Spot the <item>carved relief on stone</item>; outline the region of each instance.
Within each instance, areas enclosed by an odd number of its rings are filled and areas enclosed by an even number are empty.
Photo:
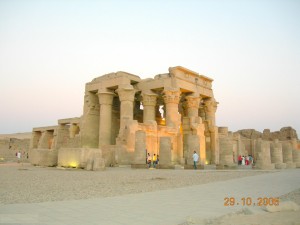
[[[200,97],[192,96],[187,96],[186,99],[187,100],[186,103],[186,107],[189,108],[197,108],[198,110],[200,102]]]
[[[204,108],[207,113],[215,113],[217,109],[217,104],[219,103],[214,100],[216,99],[211,98],[209,99],[204,101]]]
[[[94,94],[87,92],[89,93],[86,93],[84,97],[85,103],[89,110],[99,110],[99,102],[98,104],[97,100],[95,96],[92,95]]]
[[[166,104],[171,103],[179,104],[180,98],[180,93],[182,93],[178,90],[164,90],[164,92],[162,93],[164,93],[163,97],[164,101]]]

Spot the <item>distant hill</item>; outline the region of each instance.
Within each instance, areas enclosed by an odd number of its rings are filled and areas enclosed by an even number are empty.
[[[32,134],[31,132],[25,132],[23,133],[6,134],[0,134],[0,139],[14,138],[21,139],[30,139]]]

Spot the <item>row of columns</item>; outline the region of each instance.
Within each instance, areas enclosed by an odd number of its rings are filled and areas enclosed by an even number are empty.
[[[99,132],[99,146],[111,144],[112,113],[113,98],[116,97],[114,93],[106,89],[102,90],[99,90],[97,94],[98,96],[100,107]],[[127,120],[128,121],[133,120],[133,111],[135,90],[132,85],[126,84],[128,85],[120,85],[116,91],[118,94],[121,105],[120,108],[120,130],[124,129]],[[181,92],[177,89],[166,89],[163,93],[163,97],[166,109],[166,113],[165,118],[167,127],[175,128],[179,129],[180,123],[180,116],[178,111],[178,107],[180,100],[180,96]],[[151,121],[155,121],[155,114],[157,102],[157,95],[151,91],[147,91],[142,93],[144,111],[143,109],[143,122]],[[211,149],[215,149],[216,142],[212,140],[216,140],[215,125],[215,115],[217,104],[214,99],[208,99],[204,105],[206,118],[209,122],[209,126],[208,126],[211,136]],[[186,97],[186,108],[188,117],[197,117],[199,113],[199,108],[201,97],[192,95]]]
[[[99,147],[103,145],[111,145],[112,112],[113,99],[116,95],[114,93],[107,90],[98,90],[98,96],[100,107],[99,131]],[[132,85],[122,85],[115,91],[118,93],[119,99],[121,103],[120,112],[120,129],[123,129],[125,126],[126,120],[133,120],[133,111],[134,99],[135,91]]]

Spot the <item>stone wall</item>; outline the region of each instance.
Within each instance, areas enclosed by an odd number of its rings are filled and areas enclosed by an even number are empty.
[[[44,149],[30,149],[29,152],[30,163],[37,166],[48,166],[50,167],[57,166],[58,154],[58,150]]]
[[[4,137],[0,138],[0,161],[4,161],[6,162],[10,161],[15,162],[17,161],[16,153],[20,151],[21,153],[21,158],[23,162],[28,162],[29,160],[29,151],[30,139],[28,138],[22,139],[10,137]]]

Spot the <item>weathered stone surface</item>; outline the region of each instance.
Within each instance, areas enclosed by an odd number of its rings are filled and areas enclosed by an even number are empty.
[[[286,163],[283,163],[283,157],[282,148],[282,144],[276,139],[275,141],[271,142],[270,146],[271,154],[271,162],[275,164],[275,168],[278,169],[282,169],[286,168]]]
[[[160,137],[160,147],[159,164],[159,168],[166,168],[171,166],[172,164],[172,160],[171,155],[172,157],[171,151],[173,151],[172,147],[171,138],[169,137]]]
[[[270,146],[270,142],[262,140],[260,137],[257,141],[256,146],[255,159],[256,157],[255,168],[258,169],[274,169],[275,167],[275,166],[272,162],[271,164]]]
[[[246,138],[253,139],[261,138],[262,137],[262,133],[259,132],[253,129],[245,129],[237,131],[241,136]]]
[[[274,161],[276,168],[284,168],[284,163],[292,167],[298,163],[298,152],[292,153],[293,150],[299,150],[300,146],[296,132],[292,127],[285,127],[275,133],[266,128],[263,133],[250,129],[241,130],[234,133],[230,132],[227,127],[217,127],[216,120],[216,112],[218,103],[214,97],[212,86],[212,79],[180,66],[170,67],[168,73],[156,75],[153,79],[142,79],[135,75],[121,71],[107,74],[96,78],[86,84],[83,106],[83,114],[79,117],[60,119],[57,125],[53,126],[33,128],[30,144],[30,151],[32,155],[31,163],[38,165],[56,165],[68,167],[80,167],[88,169],[102,169],[102,166],[135,165],[144,165],[146,150],[152,155],[157,154],[160,160],[160,168],[180,167],[193,164],[191,157],[194,150],[200,155],[199,165],[207,164],[233,166],[237,163],[237,155],[256,155],[257,167],[266,168],[271,168]],[[282,147],[282,155],[278,141],[267,148],[263,141],[273,142],[276,138],[281,142],[292,142],[292,148]]]
[[[220,148],[220,163],[221,165],[225,165],[229,167],[232,167],[234,164],[233,159],[234,161],[234,157],[233,144],[232,139],[228,138],[229,137],[219,138]]]
[[[296,165],[293,161],[293,152],[292,143],[287,141],[285,141],[282,146],[283,148],[283,162],[286,163],[288,169],[289,168],[296,168]]]
[[[135,140],[135,148],[133,162],[132,164],[141,165],[145,165],[146,163],[146,133],[143,131],[136,131]]]
[[[50,166],[48,167],[56,166],[57,164],[58,156],[58,152],[57,150],[41,149],[35,149],[34,151],[30,150],[29,153],[30,160],[31,164],[41,166]]]

